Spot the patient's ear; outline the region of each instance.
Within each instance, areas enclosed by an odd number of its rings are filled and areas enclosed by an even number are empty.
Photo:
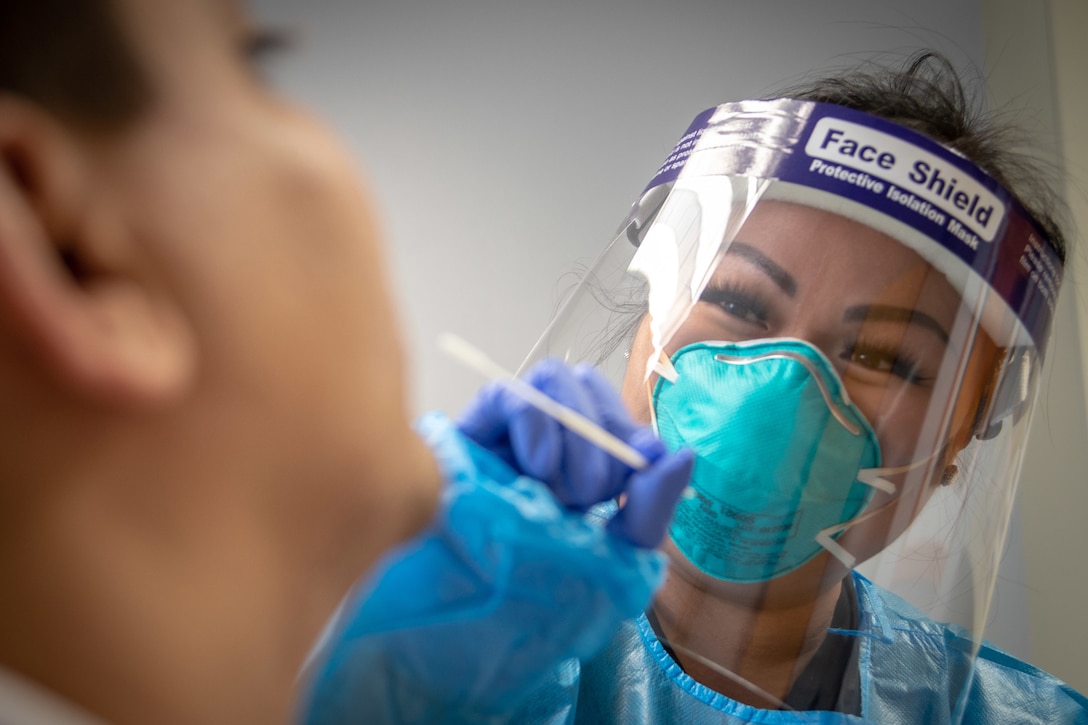
[[[195,372],[196,354],[194,339],[181,306],[160,280],[153,253],[128,231],[122,208],[94,165],[104,152],[100,147],[92,154],[88,141],[34,104],[0,93],[0,333],[5,347],[16,349],[49,379],[68,392],[102,405],[157,406],[172,400],[187,388]]]

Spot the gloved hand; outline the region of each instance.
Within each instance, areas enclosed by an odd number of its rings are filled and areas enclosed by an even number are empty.
[[[496,454],[518,472],[547,484],[562,504],[577,511],[624,494],[624,503],[607,527],[636,546],[653,547],[661,542],[676,502],[691,475],[692,457],[686,450],[669,457],[665,447],[648,426],[636,423],[626,411],[621,398],[605,377],[594,368],[583,363],[572,368],[550,357],[531,368],[525,380],[554,400],[578,412],[640,452],[651,464],[640,473],[530,404],[502,384],[492,383],[482,389],[458,419],[458,427],[467,437]]]
[[[578,658],[588,658],[604,646],[621,621],[641,613],[664,573],[663,556],[649,547],[659,542],[676,500],[688,481],[693,458],[687,453],[668,454],[645,428],[633,424],[604,380],[592,372],[547,362],[532,370],[531,383],[639,449],[651,463],[638,473],[518,401],[507,391],[489,387],[469,406],[458,427],[441,415],[426,416],[416,425],[434,452],[447,478],[440,514],[429,530],[392,555],[345,606],[344,614],[323,656],[304,714],[306,723],[496,723],[522,706],[530,692],[546,711],[550,675]],[[583,515],[585,507],[623,493],[627,503],[605,528]],[[542,712],[533,720],[561,722],[561,714]]]

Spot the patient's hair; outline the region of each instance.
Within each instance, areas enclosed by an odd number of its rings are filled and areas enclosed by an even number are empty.
[[[1066,254],[1066,242],[1058,218],[1064,214],[1063,204],[1050,182],[1047,166],[1029,151],[1030,145],[1026,143],[1023,130],[1000,115],[986,110],[983,96],[970,97],[960,76],[947,58],[933,51],[921,51],[909,57],[899,68],[870,63],[838,73],[830,74],[780,89],[773,96],[831,103],[870,113],[916,130],[963,154],[1013,193],[1033,216],[1053,243],[1064,261]]]
[[[111,0],[1,0],[0,5],[0,94],[13,94],[40,105],[66,122],[97,131],[115,130],[139,115],[149,100],[150,87],[119,21],[117,9]]]

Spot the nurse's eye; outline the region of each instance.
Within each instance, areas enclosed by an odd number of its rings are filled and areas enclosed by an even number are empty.
[[[728,283],[723,285],[709,286],[705,289],[700,297],[700,301],[716,306],[732,317],[747,323],[767,329],[769,312],[766,304],[756,295]]]
[[[922,384],[931,381],[932,377],[923,373],[921,363],[907,351],[875,342],[860,340],[846,346],[841,354],[841,358],[850,364],[870,372],[895,376],[909,383]]]

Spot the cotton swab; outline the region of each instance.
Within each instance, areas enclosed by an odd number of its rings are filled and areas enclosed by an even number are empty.
[[[497,382],[558,422],[636,470],[644,469],[648,464],[647,459],[639,452],[576,411],[559,403],[504,369],[476,347],[452,333],[444,333],[438,336],[438,347],[448,355],[486,378]]]

